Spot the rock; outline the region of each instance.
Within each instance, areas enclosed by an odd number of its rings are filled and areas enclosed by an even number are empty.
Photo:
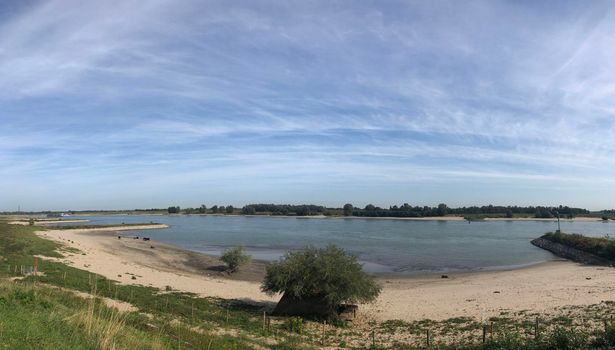
[[[132,276],[131,278],[132,280],[136,280],[137,279],[136,276]]]
[[[445,279],[449,278],[448,275],[441,275],[442,280],[443,279]]]
[[[554,242],[544,238],[538,238],[531,241],[533,245],[549,251],[559,257],[590,265],[595,265],[610,266],[613,262],[590,253],[558,243]]]

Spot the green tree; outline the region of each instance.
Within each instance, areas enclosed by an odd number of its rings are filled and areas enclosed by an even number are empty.
[[[225,210],[227,214],[232,214],[234,211],[234,207],[231,205],[230,205],[226,207]]]
[[[203,204],[198,208],[198,212],[201,214],[203,214],[207,213],[207,208],[205,204]]]
[[[306,299],[318,301],[320,307],[324,307],[328,315],[334,315],[339,306],[343,303],[371,302],[376,299],[382,289],[372,277],[366,274],[354,256],[347,254],[344,250],[333,245],[320,249],[310,246],[302,251],[288,252],[282,259],[267,266],[266,275],[261,287],[263,291],[269,294],[284,293],[283,297],[278,306],[285,300],[301,301]]]
[[[234,273],[238,270],[240,266],[247,264],[251,261],[251,256],[245,253],[243,246],[238,246],[233,248],[227,249],[223,254],[220,259],[222,261],[226,264],[230,273]]]
[[[354,208],[352,204],[348,203],[343,206],[343,210],[344,216],[352,216],[353,210]]]
[[[171,206],[170,208],[169,206],[167,210],[169,214],[175,214],[180,213],[180,207],[178,206]]]
[[[447,205],[443,203],[442,203],[438,205],[437,211],[437,215],[440,216],[445,216],[447,215],[449,210]]]
[[[211,209],[212,213],[214,213],[214,214],[218,212],[218,207],[217,205],[213,205]]]
[[[256,212],[255,207],[251,205],[247,205],[242,208],[242,214],[247,215],[254,215]]]

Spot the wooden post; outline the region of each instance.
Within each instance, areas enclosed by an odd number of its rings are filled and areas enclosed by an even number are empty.
[[[604,326],[605,332],[608,331],[608,322],[605,318],[604,322]]]
[[[426,336],[427,336],[426,341],[427,339],[426,343],[428,348],[429,348],[431,344],[430,343],[430,331],[431,330],[427,329]]]
[[[493,321],[491,321],[490,326],[490,340],[493,341]]]
[[[37,275],[38,273],[38,257],[35,257],[34,260],[34,274]]]
[[[485,325],[483,325],[482,342],[483,344],[486,343],[486,338],[487,326]]]
[[[322,327],[321,344],[322,345],[324,346],[325,336],[325,327],[326,321],[323,321]]]
[[[376,348],[375,335],[375,330],[372,330],[372,348],[374,349]]]
[[[539,321],[538,316],[535,321],[535,325],[534,329],[535,333],[534,331],[535,340],[537,340],[539,335],[538,333],[539,325]]]
[[[263,311],[263,331],[267,330],[266,329],[266,313],[267,312]]]

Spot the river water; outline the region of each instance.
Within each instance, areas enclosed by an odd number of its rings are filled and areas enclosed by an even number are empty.
[[[90,220],[89,224],[102,224],[152,222],[168,224],[170,228],[131,233],[146,236],[184,248],[217,256],[226,248],[243,244],[254,259],[271,261],[277,259],[287,251],[300,249],[308,245],[323,246],[334,243],[355,255],[364,265],[364,270],[375,273],[413,274],[431,272],[471,271],[504,269],[521,267],[555,259],[553,255],[530,244],[531,240],[557,228],[556,223],[548,221],[489,221],[468,223],[464,221],[424,221],[367,219],[268,217],[222,216],[211,215],[203,216],[146,216],[131,215],[127,216],[98,216],[76,217]],[[615,223],[562,221],[562,231],[595,236],[615,235]]]

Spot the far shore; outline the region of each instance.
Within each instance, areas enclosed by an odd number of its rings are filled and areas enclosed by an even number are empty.
[[[308,219],[332,219],[355,220],[393,220],[416,221],[468,221],[464,216],[454,215],[441,216],[419,217],[379,217],[357,216],[337,216],[315,215],[306,216],[284,215],[255,215],[233,214],[216,214],[212,213],[202,214],[195,213],[191,214],[143,213],[97,213],[85,214],[77,213],[69,217],[90,216],[205,216],[228,217],[266,218],[285,218]],[[472,222],[491,221],[539,221],[554,222],[558,220],[557,218],[514,217],[512,218],[500,217],[486,218],[477,220]],[[565,218],[559,218],[563,222],[599,222],[603,221],[600,217],[578,216],[571,219]],[[70,222],[67,219],[60,222]]]
[[[425,319],[442,320],[459,316],[468,316],[484,319],[506,312],[526,310],[537,312],[553,312],[564,306],[596,304],[606,300],[615,301],[615,269],[580,265],[572,262],[558,260],[513,270],[448,273],[444,279],[440,273],[414,276],[382,276],[376,277],[384,288],[377,302],[360,307],[360,315],[368,319],[382,320],[399,319],[410,321]],[[280,298],[260,292],[260,284],[265,272],[266,263],[254,261],[238,273],[230,276],[225,272],[222,263],[215,257],[181,249],[172,245],[156,241],[147,241],[122,236],[121,230],[161,228],[159,225],[144,225],[143,228],[128,227],[88,229],[50,230],[36,232],[42,237],[60,242],[67,246],[78,249],[81,253],[65,252],[62,261],[81,269],[86,269],[125,284],[137,284],[194,293],[203,296],[236,299],[271,307]]]

